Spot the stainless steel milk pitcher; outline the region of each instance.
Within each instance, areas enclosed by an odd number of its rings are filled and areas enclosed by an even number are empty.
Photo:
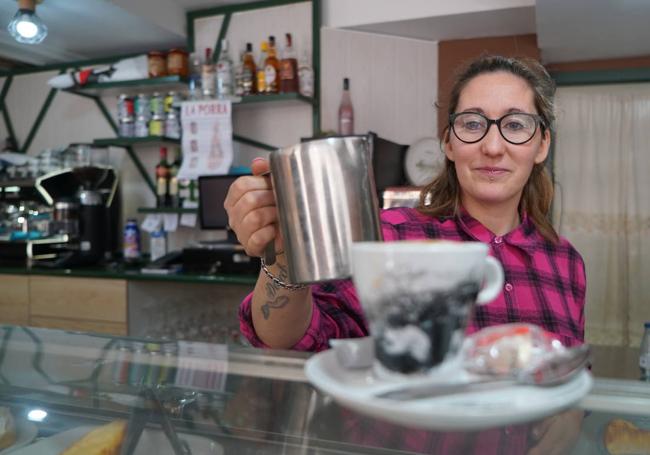
[[[295,283],[308,283],[347,278],[351,276],[350,248],[353,241],[382,241],[382,236],[378,213],[378,203],[372,165],[372,138],[364,136],[347,136],[313,140],[275,151],[270,154],[271,177],[278,210],[280,228],[284,242],[284,248],[289,268],[289,279]]]

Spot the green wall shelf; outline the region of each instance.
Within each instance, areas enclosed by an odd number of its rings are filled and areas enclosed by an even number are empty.
[[[181,141],[178,139],[156,136],[150,136],[146,137],[121,137],[97,139],[93,140],[93,145],[98,146],[107,146],[124,147],[140,145],[156,145],[160,146],[169,145],[180,145]]]
[[[160,92],[163,94],[169,91],[186,91],[188,82],[187,79],[179,76],[168,76],[164,77],[132,80],[130,80],[87,84],[67,91],[84,95],[101,96],[117,95],[128,92],[131,94],[135,89],[139,93],[150,94],[154,92]]]

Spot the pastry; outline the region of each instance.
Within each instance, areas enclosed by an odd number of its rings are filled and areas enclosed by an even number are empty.
[[[9,408],[0,406],[0,450],[7,448],[14,444],[16,440],[16,431],[15,422]]]
[[[611,455],[650,455],[650,431],[638,428],[631,422],[621,419],[613,419],[607,426],[604,433],[604,443],[606,448]]]
[[[123,420],[117,420],[107,424],[96,428],[92,430],[63,451],[60,455],[119,455],[126,433],[127,422]]]

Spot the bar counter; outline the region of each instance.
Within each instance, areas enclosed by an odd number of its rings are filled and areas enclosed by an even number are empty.
[[[257,279],[257,275],[217,274],[202,274],[180,273],[161,274],[151,273],[144,273],[137,269],[122,267],[109,267],[91,266],[70,269],[64,268],[59,269],[15,267],[0,267],[0,275],[23,275],[46,276],[79,277],[91,278],[118,279],[141,281],[155,281],[172,282],[195,283],[214,283],[219,284],[254,285]]]
[[[0,404],[9,408],[18,425],[18,443],[22,445],[13,455],[55,455],[93,428],[118,419],[128,422],[130,427],[144,426],[144,431],[136,442],[135,454],[313,454],[367,453],[372,454],[432,453],[431,446],[418,448],[412,445],[411,433],[422,439],[428,434],[410,427],[387,423],[381,418],[362,415],[344,408],[312,386],[303,371],[308,354],[285,351],[265,351],[231,345],[117,337],[14,326],[1,326],[0,334]],[[596,376],[593,389],[576,407],[588,411],[574,454],[607,454],[602,437],[606,427],[613,419],[624,419],[644,431],[650,431],[650,384],[634,380]],[[502,431],[508,444],[508,428],[496,427],[489,431]],[[138,437],[129,431],[127,438]]]

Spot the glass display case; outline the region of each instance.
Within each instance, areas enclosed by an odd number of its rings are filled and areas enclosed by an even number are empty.
[[[126,423],[125,437],[121,453],[150,454],[250,454],[273,453],[289,454],[402,453],[460,453],[440,450],[440,441],[450,437],[465,441],[476,440],[474,433],[439,433],[403,427],[357,414],[341,407],[312,387],[305,377],[304,366],[309,354],[284,351],[264,351],[256,349],[206,343],[111,337],[90,334],[13,326],[0,327],[0,420],[5,419],[7,409],[12,414],[16,429],[11,448],[14,455],[57,455],[95,428],[116,421]],[[650,452],[650,382],[596,378],[593,390],[580,404],[586,415],[574,454],[607,454],[605,435],[621,427],[633,433],[646,454]],[[522,426],[484,430],[501,434],[502,453],[511,453],[507,443],[517,432],[529,427]]]

